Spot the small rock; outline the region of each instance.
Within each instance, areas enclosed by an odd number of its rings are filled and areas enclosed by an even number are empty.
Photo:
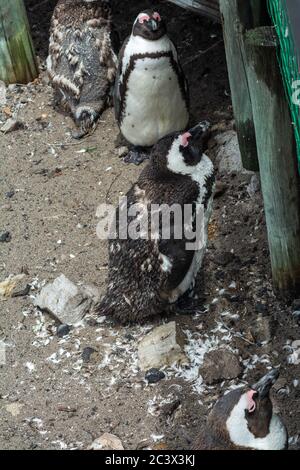
[[[184,337],[174,321],[155,328],[143,338],[138,347],[138,351],[139,365],[142,370],[146,371],[153,368],[160,368],[163,366],[170,366],[175,363],[183,364],[182,363],[188,364],[188,361],[183,351]]]
[[[95,440],[94,441],[89,448],[89,450],[124,450],[123,444],[122,443],[120,439],[116,436],[112,434],[108,433],[104,433],[103,435]]]
[[[24,404],[16,403],[12,403],[5,406],[6,411],[8,412],[14,417],[18,416],[21,412],[23,406],[24,408]]]
[[[270,342],[272,338],[271,325],[271,321],[269,317],[263,316],[263,314],[259,314],[258,318],[256,319],[254,323],[250,328],[252,334],[254,338],[256,343],[266,343]]]
[[[52,282],[46,285],[37,296],[34,302],[35,305],[41,309],[49,312],[53,315],[63,324],[73,325],[82,320],[85,315],[89,312],[93,304],[93,300],[85,289],[76,285],[63,275],[61,275]]]
[[[11,241],[12,239],[11,233],[8,231],[1,233],[0,236],[0,242],[5,242],[7,243]]]
[[[84,363],[86,363],[90,361],[92,355],[97,352],[94,348],[90,347],[85,347],[82,352],[81,357]]]
[[[6,134],[10,132],[12,132],[24,126],[23,125],[20,121],[18,121],[12,118],[9,118],[5,123],[0,129],[0,131]]]
[[[260,191],[260,180],[258,175],[257,174],[253,174],[255,175],[252,175],[250,182],[246,189],[248,194],[252,199],[256,193]]]
[[[224,267],[226,266],[235,260],[235,256],[233,253],[229,252],[223,252],[225,253],[221,253],[215,256],[214,255],[213,261],[217,264]]]
[[[15,191],[13,190],[9,191],[5,193],[5,198],[9,199],[13,197],[15,195]]]
[[[228,174],[241,172],[243,169],[242,161],[236,132],[231,130],[226,132],[222,133],[215,137],[215,139],[219,147],[216,158],[219,163],[219,172],[229,173]]]
[[[181,405],[181,399],[177,397],[175,397],[171,402],[165,403],[161,405],[160,410],[160,414],[166,418],[169,418],[177,412]]]
[[[151,368],[153,369],[148,370],[145,375],[145,379],[147,380],[149,384],[153,384],[158,382],[164,378],[165,378],[165,373],[156,368]]]
[[[240,376],[242,372],[242,368],[238,358],[235,354],[228,350],[224,349],[219,349],[217,350],[213,350],[206,353],[205,352],[203,366],[199,370],[200,375],[202,376],[206,384],[211,385],[220,382],[225,379],[227,380],[236,378]]]
[[[68,335],[69,334],[71,329],[70,325],[66,324],[62,324],[58,326],[57,329],[56,333],[59,338],[61,338]]]
[[[117,149],[117,154],[119,158],[121,158],[128,154],[128,150],[129,151],[127,147],[126,146],[122,146]]]

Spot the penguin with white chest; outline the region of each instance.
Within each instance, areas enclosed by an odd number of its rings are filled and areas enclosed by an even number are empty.
[[[277,368],[268,373],[255,384],[250,387],[243,387],[231,391],[219,399],[208,417],[206,426],[201,431],[193,447],[196,450],[283,450],[288,448],[288,434],[285,426],[280,417],[274,413],[273,406],[270,396],[270,392],[271,388],[280,374]]]
[[[125,41],[119,55],[119,62],[114,93],[115,114],[122,134],[133,147],[124,161],[138,164],[147,157],[146,147],[152,147],[158,140],[172,132],[186,130],[189,120],[189,109],[188,86],[180,64],[176,48],[172,41],[168,38],[165,22],[157,11],[145,10],[139,14],[134,23],[131,35]]]
[[[122,323],[142,322],[153,316],[167,312],[192,287],[203,260],[206,249],[208,224],[212,210],[212,202],[215,176],[213,165],[209,158],[203,153],[199,143],[208,127],[205,121],[187,132],[170,134],[159,141],[152,149],[149,163],[142,172],[137,182],[129,191],[124,202],[120,203],[117,209],[113,226],[114,239],[109,239],[109,259],[108,286],[106,294],[98,307],[99,312]],[[203,235],[202,243],[189,245],[195,238],[195,222],[198,215]],[[178,210],[179,218],[172,214],[163,222],[162,215],[165,209],[174,209]],[[137,227],[137,235],[132,235],[131,227]],[[160,216],[154,220],[152,215]],[[126,224],[124,233],[124,219]],[[198,141],[199,146],[194,145]]]
[[[50,35],[49,54],[47,60],[47,70],[52,85],[56,92],[57,101],[72,114],[79,131],[72,135],[76,138],[80,138],[94,129],[97,121],[104,109],[109,103],[117,69],[117,60],[118,38],[114,31],[111,20],[111,0],[59,0],[52,17]]]

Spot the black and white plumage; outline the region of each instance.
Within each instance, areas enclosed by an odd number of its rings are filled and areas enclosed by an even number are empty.
[[[137,147],[150,147],[157,143],[159,139],[172,132],[179,131],[186,129],[189,119],[188,86],[180,64],[176,48],[172,41],[168,37],[165,24],[158,12],[151,10],[145,10],[139,14],[134,23],[132,33],[125,41],[119,55],[119,63],[116,80],[114,95],[115,114],[122,134],[129,143]]]
[[[238,388],[221,397],[212,410],[208,417],[206,426],[201,429],[198,437],[193,447],[197,450],[283,450],[288,448],[288,434],[285,426],[280,417],[274,413],[272,402],[269,395],[272,386],[278,378],[279,372],[277,368],[268,373],[255,384],[251,386]]]
[[[99,306],[99,312],[112,317],[121,323],[134,322],[143,322],[148,318],[166,311],[184,294],[190,289],[201,266],[206,249],[208,224],[212,210],[214,179],[214,170],[211,160],[199,149],[194,146],[195,142],[207,128],[206,122],[185,133],[174,133],[162,139],[153,147],[149,163],[142,172],[138,180],[127,194],[127,204],[125,208],[128,224],[125,228],[125,237],[119,235],[124,228],[121,218],[122,204],[117,208],[115,217],[117,238],[109,240],[109,257],[108,288],[103,300]],[[174,233],[178,218],[170,217],[170,237],[164,235],[162,221],[151,228],[151,223],[142,226],[139,235],[134,240],[129,233],[129,227],[135,224],[139,225],[145,216],[150,218],[151,210],[161,215],[164,205],[172,209],[173,204],[179,205],[183,214],[187,204],[191,210],[187,217],[178,219],[182,230],[181,238],[175,238]],[[188,229],[194,231],[195,215],[200,211],[200,206],[204,208],[204,217],[202,218],[204,238],[203,243],[199,249],[187,248]],[[138,209],[137,214],[132,214],[133,207]]]
[[[80,130],[76,137],[80,137],[92,130],[97,120],[109,102],[117,67],[117,38],[112,27],[111,16],[111,0],[59,0],[52,17],[50,36],[49,53],[47,60],[47,69],[52,85],[57,92],[57,97],[61,104],[71,112],[76,123]]]

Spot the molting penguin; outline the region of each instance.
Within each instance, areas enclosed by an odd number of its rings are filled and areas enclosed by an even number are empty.
[[[274,369],[262,378],[250,388],[239,388],[232,391],[225,395],[218,401],[208,417],[206,427],[201,431],[200,436],[194,445],[194,449],[201,450],[230,450],[282,450],[288,448],[288,435],[285,426],[278,415],[273,412],[273,406],[269,394],[271,388],[279,376],[279,371]]]
[[[111,316],[121,323],[142,322],[148,318],[167,311],[182,296],[192,287],[201,264],[206,249],[208,224],[211,215],[214,183],[214,169],[211,161],[200,148],[203,136],[209,125],[205,122],[184,133],[173,133],[163,138],[153,147],[149,163],[142,172],[138,180],[127,194],[126,206],[121,202],[117,208],[112,233],[116,234],[116,238],[109,241],[109,267],[107,292],[97,310],[105,315]],[[195,232],[203,235],[200,243],[189,246],[189,242],[194,241]],[[131,229],[137,227],[138,236],[132,235]],[[170,217],[163,220],[170,209]],[[198,149],[194,144],[200,138]],[[154,213],[158,217],[155,224]]]
[[[151,10],[145,10],[139,14],[134,23],[131,36],[125,40],[119,56],[119,63],[114,94],[115,115],[124,138],[135,147],[128,155],[125,161],[139,163],[148,156],[143,151],[142,147],[150,147],[157,143],[159,139],[172,132],[185,130],[189,120],[188,87],[180,65],[176,48],[167,35],[165,23],[158,12]]]
[[[74,137],[79,138],[93,129],[97,120],[109,102],[109,96],[114,83],[117,65],[117,39],[111,23],[111,7],[110,0],[59,0],[52,17],[50,35],[49,54],[47,60],[47,69],[52,85],[56,91],[58,101],[71,112],[80,131]]]

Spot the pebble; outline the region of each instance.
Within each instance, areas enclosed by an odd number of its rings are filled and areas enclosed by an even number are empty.
[[[9,118],[5,123],[0,129],[0,131],[6,134],[10,132],[12,132],[24,126],[23,125],[20,121],[18,121],[12,118]]]
[[[211,385],[220,382],[224,380],[234,379],[240,376],[242,372],[242,368],[240,362],[238,358],[235,354],[230,351],[223,348],[223,349],[214,350],[207,352],[204,356],[203,366],[199,370],[200,375],[202,376],[206,384]]]
[[[81,357],[84,363],[86,363],[90,361],[92,355],[97,352],[94,348],[90,347],[85,347],[82,352],[82,353]]]
[[[147,380],[149,384],[154,384],[165,378],[165,373],[162,371],[156,368],[152,368],[148,370],[145,375],[145,379]]]
[[[257,174],[253,174],[255,175],[252,175],[249,185],[247,187],[247,192],[250,197],[253,198],[256,193],[260,191],[260,180],[258,175]]]
[[[108,433],[104,433],[102,436],[94,440],[90,447],[87,449],[92,450],[124,450],[123,444],[122,443],[120,439],[116,436],[112,434]]]
[[[61,338],[68,335],[70,333],[71,327],[67,324],[62,324],[57,327],[57,336]]]
[[[235,258],[236,258],[234,254],[230,252],[225,252],[218,255],[213,258],[213,261],[217,264],[224,267],[226,266],[235,260]]]
[[[11,241],[12,239],[11,233],[9,231],[5,231],[7,232],[0,233],[0,242],[7,242],[7,243]]]
[[[9,199],[13,197],[15,195],[15,191],[13,190],[9,191],[5,193],[5,198]]]

